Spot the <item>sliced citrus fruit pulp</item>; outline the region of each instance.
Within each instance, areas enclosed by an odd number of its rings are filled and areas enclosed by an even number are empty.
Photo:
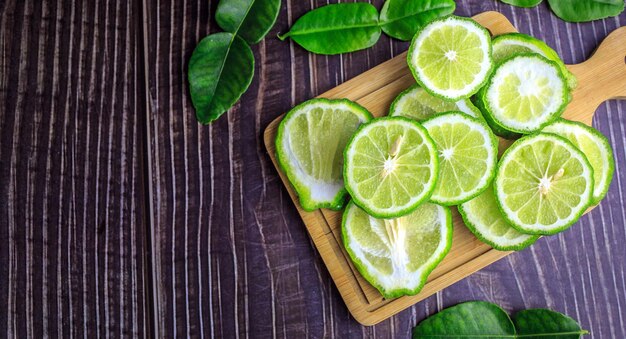
[[[536,53],[549,59],[557,63],[562,73],[566,78],[569,88],[573,89],[577,87],[577,80],[574,74],[569,71],[557,53],[543,41],[522,33],[508,33],[494,37],[492,42],[493,50],[493,58],[495,63],[499,63],[512,56],[522,53]]]
[[[607,194],[614,172],[614,161],[612,148],[605,136],[593,128],[581,123],[570,121],[564,119],[560,119],[555,122],[545,127],[541,132],[553,133],[566,138],[585,154],[593,169],[594,175],[593,205],[597,203]]]
[[[490,187],[478,196],[458,206],[458,210],[462,217],[466,226],[477,238],[498,250],[504,251],[519,250],[526,248],[537,240],[539,236],[522,233],[513,228],[504,218],[499,208],[494,194],[493,187]]]
[[[462,99],[455,102],[445,101],[438,97],[433,96],[416,84],[401,93],[395,98],[391,106],[389,116],[402,116],[419,121],[427,119],[437,114],[450,111],[459,111],[476,118],[482,118],[480,111],[469,99]]]
[[[346,187],[354,202],[373,216],[383,218],[397,217],[409,213],[430,196],[435,185],[438,168],[438,161],[435,145],[424,128],[418,122],[402,117],[386,117],[376,119],[360,127],[348,144],[345,151],[344,176]]]
[[[592,201],[593,185],[593,170],[584,154],[566,139],[550,133],[539,133],[518,139],[503,155],[499,163],[494,183],[496,199],[507,221],[520,232],[531,234],[554,234],[567,228],[579,218]]]
[[[412,295],[418,293],[424,285],[429,274],[445,256],[449,251],[452,241],[452,227],[451,214],[449,208],[425,202],[412,212],[404,216],[390,219],[378,219],[369,215],[350,201],[347,206],[343,216],[342,227],[342,234],[344,245],[355,266],[366,280],[379,290],[384,297],[391,298],[403,295]]]
[[[368,121],[373,117],[366,109],[355,103],[345,99],[332,100],[324,99],[312,99],[297,106],[288,112],[279,125],[276,140],[277,159],[298,194],[302,208],[309,211],[319,208],[339,209],[344,205],[346,192],[343,181],[342,173],[344,148],[348,141],[360,124]]]
[[[486,189],[491,183],[495,174],[495,170],[497,161],[498,143],[497,137],[492,133],[487,124],[475,118],[470,117],[460,112],[449,112],[432,117],[422,123],[437,146],[439,161],[439,174],[435,189],[430,199],[433,202],[444,205],[456,205],[471,199]]]
[[[568,102],[568,88],[557,64],[537,54],[521,54],[505,60],[495,69],[486,86],[481,89],[477,96],[477,100],[481,101],[480,108],[484,109],[484,116],[486,120],[495,130],[502,129],[517,133],[528,134],[539,130],[560,116]]]
[[[432,94],[449,101],[456,101],[471,96],[484,84],[493,67],[491,41],[489,32],[483,27],[471,19],[454,16],[448,16],[431,22],[420,29],[413,39],[407,55],[408,64],[418,84]]]

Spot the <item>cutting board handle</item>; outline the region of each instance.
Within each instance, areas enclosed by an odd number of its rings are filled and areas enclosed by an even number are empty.
[[[573,93],[573,99],[563,116],[569,119],[582,121],[590,125],[594,113],[598,106],[606,100],[619,98],[626,99],[626,27],[622,27],[613,31],[604,39],[590,58],[582,63],[568,66],[571,72],[575,74],[578,80],[578,86]]]

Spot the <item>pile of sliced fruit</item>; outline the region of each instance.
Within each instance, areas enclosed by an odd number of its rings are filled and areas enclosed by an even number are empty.
[[[589,206],[597,204],[607,193],[614,169],[611,147],[605,137],[591,127],[559,118],[572,97],[570,93],[578,83],[553,50],[541,41],[523,34],[503,34],[492,39],[488,31],[471,19],[450,16],[427,23],[413,38],[406,60],[418,84],[403,92],[394,100],[387,117],[375,118],[363,107],[348,100],[313,99],[293,108],[281,122],[276,139],[277,158],[297,193],[304,210],[327,208],[338,210],[344,207],[348,193],[351,199],[345,208],[342,227],[344,245],[360,273],[387,298],[418,293],[425,283],[428,275],[450,250],[452,239],[451,206],[457,206],[466,225],[479,239],[499,250],[520,250],[535,242],[539,236],[555,234],[571,226]],[[498,139],[496,135],[515,140],[498,160]]]

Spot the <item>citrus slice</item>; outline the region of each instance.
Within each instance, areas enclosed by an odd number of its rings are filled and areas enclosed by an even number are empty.
[[[276,138],[276,149],[278,162],[298,194],[302,208],[309,211],[319,208],[339,209],[344,205],[346,192],[342,178],[343,152],[346,144],[359,125],[370,120],[372,115],[363,107],[346,99],[333,100],[323,99],[312,99],[295,107],[286,114],[279,126]]]
[[[482,118],[481,114],[479,109],[475,107],[469,99],[463,99],[455,102],[445,101],[438,97],[433,96],[417,85],[414,85],[409,88],[398,95],[391,104],[389,116],[402,116],[419,121],[427,119],[439,113],[451,111],[459,111],[476,118]]]
[[[602,200],[608,191],[614,172],[614,161],[612,148],[605,136],[593,128],[579,122],[568,121],[564,119],[560,119],[555,122],[545,127],[541,132],[553,133],[568,139],[575,146],[584,153],[593,168],[594,176],[594,186],[592,204],[596,204]]]
[[[426,90],[432,94],[449,101],[456,101],[471,96],[484,84],[493,66],[490,34],[486,29],[471,19],[454,16],[450,16],[434,20],[420,29],[413,39],[407,57],[408,64],[417,82]]]
[[[369,215],[350,201],[343,215],[342,226],[342,236],[344,245],[356,268],[367,281],[379,290],[385,298],[392,298],[404,295],[413,295],[418,293],[424,285],[429,274],[442,260],[449,251],[452,243],[452,227],[451,214],[449,208],[429,203],[425,203],[409,214],[402,217],[390,219],[378,219]]]
[[[483,104],[478,106],[483,108],[486,121],[498,128],[517,133],[528,134],[539,130],[560,116],[568,101],[568,88],[557,64],[537,54],[520,54],[506,60],[495,69],[486,86],[481,89],[477,99]]]
[[[389,218],[396,217],[409,213],[430,196],[435,186],[438,168],[438,162],[435,144],[421,125],[413,120],[401,117],[387,117],[375,119],[360,127],[346,147],[344,158],[344,178],[346,187],[354,202],[373,216],[380,218]]]
[[[494,248],[501,251],[509,251],[513,250],[517,251],[526,248],[537,240],[540,236],[526,234],[519,232],[508,223],[502,215],[495,198],[493,187],[490,187],[478,196],[458,206],[458,210],[462,217],[467,228],[479,239]]]
[[[540,133],[524,137],[514,142],[501,158],[494,183],[496,198],[506,220],[522,233],[549,235],[565,230],[577,220],[591,203],[593,188],[593,170],[584,154],[566,139],[550,133]]]
[[[573,89],[577,87],[577,80],[574,74],[569,71],[561,59],[556,51],[555,51],[544,42],[528,35],[520,33],[508,33],[495,37],[492,42],[493,52],[493,58],[495,63],[499,63],[512,56],[522,53],[535,53],[544,57],[557,63],[567,82],[569,88]]]
[[[455,205],[469,200],[478,195],[488,187],[494,178],[498,151],[498,140],[485,123],[460,112],[449,112],[432,117],[422,123],[437,146],[439,161],[439,174],[435,189],[429,201],[444,205]]]

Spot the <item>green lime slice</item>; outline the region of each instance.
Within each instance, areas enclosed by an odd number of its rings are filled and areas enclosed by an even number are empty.
[[[413,120],[401,117],[385,117],[376,119],[360,127],[346,147],[344,158],[344,178],[346,187],[354,202],[373,216],[380,218],[389,218],[396,217],[409,213],[430,196],[437,180],[438,162],[435,144],[421,125]]]
[[[401,93],[392,102],[389,114],[391,116],[402,116],[419,121],[427,119],[437,114],[450,111],[459,111],[476,118],[483,118],[479,109],[473,105],[469,99],[464,99],[454,102],[446,101],[432,95],[416,84]]]
[[[413,39],[407,57],[408,64],[417,82],[426,90],[432,94],[449,101],[455,101],[469,97],[476,92],[485,82],[492,69],[493,64],[490,34],[486,29],[471,19],[454,16],[450,16],[434,20],[420,29]]]
[[[343,215],[342,226],[342,236],[344,245],[351,259],[362,276],[371,284],[379,290],[384,297],[389,299],[405,295],[413,295],[418,293],[426,282],[428,276],[432,271],[443,259],[450,249],[452,241],[452,227],[451,214],[449,208],[425,202],[412,212],[402,217],[390,219],[378,219],[369,215],[356,205],[349,202]]]
[[[495,175],[498,150],[498,139],[491,131],[488,125],[480,120],[468,116],[460,112],[449,112],[432,117],[422,123],[437,146],[439,162],[439,174],[435,189],[429,200],[442,205],[455,205],[469,200],[481,193],[490,185]]]
[[[615,166],[612,149],[606,137],[595,129],[579,122],[568,121],[564,119],[560,119],[555,122],[545,127],[541,132],[554,133],[567,139],[575,146],[584,153],[593,168],[594,176],[594,186],[592,204],[597,204],[602,200],[608,191],[613,175]]]
[[[562,73],[565,77],[567,81],[568,87],[572,90],[577,87],[577,80],[574,74],[569,71],[564,63],[556,52],[544,42],[528,35],[520,33],[508,33],[495,37],[492,42],[493,50],[493,58],[495,63],[499,63],[512,56],[522,53],[536,53],[544,57],[557,63]]]
[[[576,221],[590,204],[593,191],[593,170],[584,154],[566,139],[550,133],[539,133],[524,137],[514,142],[501,158],[494,183],[497,201],[507,221],[521,233],[551,235],[566,229]]]
[[[484,114],[486,121],[495,129],[503,129],[514,133],[528,134],[539,130],[560,116],[568,102],[569,91],[557,64],[537,54],[521,54],[505,60],[505,61],[497,66],[490,78],[486,86],[481,89],[477,96],[481,103],[480,107],[485,109]]]
[[[310,211],[320,208],[340,209],[344,205],[346,192],[342,178],[343,151],[348,141],[360,124],[370,120],[372,116],[365,108],[351,101],[344,99],[335,100],[321,99],[312,99],[295,107],[286,114],[279,126],[276,138],[276,149],[278,162],[296,191],[303,209]]]
[[[526,248],[537,240],[540,236],[526,234],[519,232],[508,223],[502,215],[497,203],[494,193],[493,187],[490,187],[478,196],[458,206],[458,210],[462,217],[467,228],[479,239],[494,248],[501,251],[517,251]]]

